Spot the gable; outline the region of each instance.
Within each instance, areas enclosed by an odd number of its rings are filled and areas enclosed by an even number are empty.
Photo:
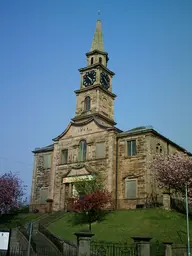
[[[73,137],[82,136],[97,132],[105,131],[105,130],[110,127],[107,127],[103,125],[93,118],[92,118],[88,120],[80,123],[71,122],[68,126],[66,130],[61,134],[52,140],[57,141],[59,141],[57,140]]]
[[[104,130],[97,126],[93,120],[91,123],[85,125],[79,126],[71,126],[69,130],[67,132],[64,137],[66,138],[72,136],[72,137],[77,136],[81,136],[86,135],[90,133],[102,131],[102,130]]]

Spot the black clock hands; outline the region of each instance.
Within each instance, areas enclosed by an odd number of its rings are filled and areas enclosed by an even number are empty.
[[[86,72],[84,76],[83,77],[83,85],[86,87],[92,85],[93,85],[96,80],[96,73],[93,69],[92,71]]]
[[[104,72],[103,71],[100,75],[100,79],[101,85],[104,85],[102,86],[106,89],[108,89],[110,85],[110,79],[108,74]]]

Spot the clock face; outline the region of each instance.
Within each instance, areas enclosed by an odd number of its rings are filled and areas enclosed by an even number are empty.
[[[100,81],[102,85],[105,89],[108,89],[110,86],[110,80],[109,75],[104,72],[102,72],[100,76]]]
[[[86,87],[92,85],[93,85],[96,80],[96,73],[93,69],[92,71],[86,72],[84,76],[83,77],[83,85]]]

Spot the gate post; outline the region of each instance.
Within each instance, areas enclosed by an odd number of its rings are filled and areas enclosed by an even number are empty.
[[[88,231],[82,231],[75,233],[75,234],[77,238],[77,256],[90,256],[91,254],[91,237],[95,235],[93,234]]]
[[[170,210],[171,208],[171,197],[169,192],[164,192],[163,195],[163,208],[166,210]]]
[[[165,256],[172,256],[172,243],[170,242],[164,242],[165,252]]]
[[[138,255],[141,256],[150,256],[150,240],[153,238],[145,237],[132,237],[132,238],[134,241],[135,246],[137,250]]]

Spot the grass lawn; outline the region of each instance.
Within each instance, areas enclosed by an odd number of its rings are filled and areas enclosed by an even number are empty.
[[[167,211],[157,208],[159,209],[148,209],[121,211],[116,211],[108,215],[104,221],[97,223],[92,224],[92,232],[96,235],[92,238],[95,240],[99,240],[119,242],[131,242],[131,236],[144,236],[151,237],[155,240],[162,242],[169,241],[176,243],[186,243],[186,222],[185,215],[179,213],[175,211]],[[76,236],[73,234],[83,229],[88,229],[88,225],[79,225],[73,226],[70,220],[72,213],[66,213],[64,217],[53,223],[48,226],[49,230],[54,234],[67,240],[76,241]],[[190,222],[191,229],[192,231],[192,219]]]
[[[30,221],[36,219],[41,215],[43,214],[37,213],[18,213],[20,214],[16,214],[10,215],[12,214],[1,216],[0,219],[0,227],[1,229],[6,228],[13,228],[17,226],[18,224],[18,222],[22,224],[23,225]]]

